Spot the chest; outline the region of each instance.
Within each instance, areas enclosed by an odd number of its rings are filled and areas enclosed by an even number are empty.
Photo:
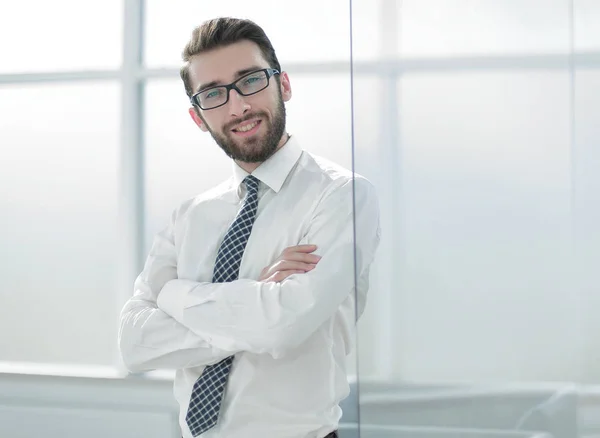
[[[286,192],[268,192],[260,197],[256,216],[242,257],[239,278],[258,279],[263,268],[273,263],[287,247],[311,242],[305,241],[314,207],[314,194],[306,192],[299,196],[286,196]],[[178,278],[211,283],[217,253],[225,235],[233,222],[237,213],[242,206],[242,202],[234,203],[221,200],[198,206],[189,212],[185,219],[176,230],[178,257]]]

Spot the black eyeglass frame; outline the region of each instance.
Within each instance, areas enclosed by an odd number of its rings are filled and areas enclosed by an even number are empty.
[[[230,91],[234,90],[243,96],[250,96],[258,93],[266,89],[270,84],[270,78],[275,75],[280,73],[278,70],[270,68],[264,68],[266,69],[261,69],[250,72],[234,81],[233,83],[226,85],[220,85],[203,89],[194,94],[190,98],[191,104],[198,107],[204,111],[218,108],[228,103],[229,99]],[[240,81],[247,77],[262,71],[265,72],[267,79],[267,83],[265,87],[251,93],[244,93],[235,85]],[[208,108],[203,108],[198,101],[198,95],[214,88],[226,88],[226,100],[222,104]]]

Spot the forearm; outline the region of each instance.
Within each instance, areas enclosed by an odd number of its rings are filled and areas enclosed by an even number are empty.
[[[148,256],[143,270],[135,281],[133,297],[128,300],[121,311],[118,341],[122,359],[127,368],[132,371],[142,371],[161,368],[174,369],[206,365],[217,362],[236,352],[223,350],[213,346],[158,308],[156,300],[165,284],[177,277],[177,253],[174,242],[173,229],[176,215],[174,214],[170,225],[164,230],[157,234]]]
[[[124,364],[131,371],[135,372],[156,369],[175,369],[213,364],[234,353],[230,351],[223,351],[211,345],[159,309],[152,303],[144,300],[132,298],[123,309],[121,315],[119,335],[119,347]]]
[[[281,283],[265,282],[243,279],[228,283],[202,283],[178,279],[169,281],[164,287],[157,301],[159,308],[212,345],[225,350],[240,350],[260,354],[268,353],[276,358],[301,344],[336,312],[342,302],[354,292],[353,246],[351,240],[344,244],[338,239],[335,254],[322,259],[313,271],[301,274],[293,274]]]

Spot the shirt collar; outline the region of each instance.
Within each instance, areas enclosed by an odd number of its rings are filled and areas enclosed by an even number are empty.
[[[292,169],[302,154],[302,149],[294,137],[290,136],[287,142],[274,154],[264,162],[251,174],[274,191],[278,193]],[[244,170],[234,161],[232,161],[233,171],[233,178],[234,188],[237,189],[244,179],[249,174]]]

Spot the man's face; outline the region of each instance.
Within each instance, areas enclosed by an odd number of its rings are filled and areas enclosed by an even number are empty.
[[[285,121],[285,110],[284,103],[291,98],[291,90],[287,73],[280,73],[280,86],[275,77],[271,77],[267,88],[251,96],[243,96],[234,90],[230,90],[228,103],[217,108],[206,110],[190,108],[190,114],[198,126],[204,131],[208,131],[227,155],[238,161],[249,163],[259,163],[265,161],[284,143]],[[270,67],[262,55],[259,46],[252,42],[244,40],[234,44],[195,56],[191,60],[189,68],[190,78],[194,92],[205,89],[207,84],[218,85],[226,85],[235,81],[248,72]]]

